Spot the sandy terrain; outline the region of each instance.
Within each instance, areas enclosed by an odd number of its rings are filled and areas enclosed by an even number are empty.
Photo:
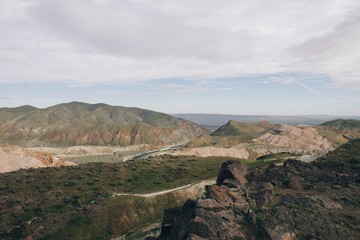
[[[316,154],[328,151],[332,149],[331,143],[325,138],[318,133],[315,128],[306,126],[299,127],[291,126],[283,124],[277,124],[273,126],[273,131],[267,133],[259,138],[259,140],[266,143],[273,144],[279,146],[288,147],[295,150],[303,150],[304,153]]]
[[[250,154],[246,148],[238,148],[234,147],[230,148],[207,147],[206,147],[201,147],[197,148],[184,149],[171,153],[171,155],[180,156],[180,155],[187,156],[207,157],[210,156],[220,156],[231,157],[247,159],[250,157]]]
[[[0,173],[15,171],[24,168],[38,168],[45,167],[47,166],[37,159],[33,157],[25,156],[21,156],[14,154],[10,154],[2,150],[0,150]]]
[[[302,155],[316,155],[325,153],[333,149],[331,143],[317,132],[315,128],[307,126],[291,126],[283,124],[277,124],[273,126],[272,130],[268,132],[256,139],[251,140],[250,143],[239,144],[230,148],[212,147],[213,146],[190,148],[186,148],[172,152],[167,153],[176,156],[183,155],[188,156],[190,155],[199,157],[220,156],[248,159],[254,159],[258,157],[271,154],[286,153],[290,153]]]
[[[136,145],[123,147],[109,146],[75,146],[64,148],[36,147],[38,148],[28,148],[35,151],[48,152],[55,156],[62,157],[68,157],[85,156],[106,155],[115,153],[118,154],[125,154],[130,153],[147,150],[150,149],[148,145],[143,144],[141,145]]]
[[[74,163],[68,162],[62,159],[57,157],[53,157],[50,153],[43,151],[39,151],[27,149],[22,148],[18,146],[4,144],[6,145],[0,145],[0,173],[8,172],[12,171],[16,171],[20,169],[49,167],[64,166],[74,165]]]

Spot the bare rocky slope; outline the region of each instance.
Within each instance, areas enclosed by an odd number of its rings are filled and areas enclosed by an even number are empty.
[[[129,108],[117,106],[112,106],[104,104],[90,104],[75,102],[57,105],[44,109],[40,109],[29,106],[24,106],[16,108],[4,108],[0,109],[0,143],[6,143],[24,146],[62,146],[85,145],[117,145],[124,146],[140,144],[163,145],[167,145],[176,144],[190,140],[206,132],[206,130],[195,124],[189,121],[173,117],[165,114],[137,108]]]
[[[18,146],[10,145],[0,145],[0,173],[10,172],[20,170],[18,169],[36,168],[51,167],[66,166],[75,165],[72,163],[64,160],[53,156],[49,153],[41,151],[37,151],[25,149]]]
[[[331,143],[325,138],[318,133],[315,128],[307,126],[293,126],[282,124],[277,124],[273,126],[272,130],[265,134],[258,139],[266,143],[287,147],[294,149],[303,149],[304,152],[315,153],[324,152],[332,149]]]
[[[272,124],[266,121],[262,121],[258,123],[253,123],[239,122],[231,120],[224,125],[218,128],[217,130],[210,134],[201,136],[191,141],[187,145],[187,147],[199,147],[208,146],[223,147],[227,148],[243,143],[247,143],[253,139],[258,137],[270,130],[272,128]]]
[[[354,140],[343,147],[318,161],[311,163],[305,163],[294,160],[287,160],[282,166],[271,165],[263,170],[257,168],[248,170],[245,166],[235,161],[227,161],[222,165],[216,185],[208,186],[206,197],[198,200],[189,200],[180,208],[166,210],[162,223],[161,235],[157,238],[149,238],[147,239],[176,240],[191,239],[195,240],[212,239],[247,239],[284,240],[307,239],[327,239],[331,240],[346,239],[360,239],[360,162],[358,158],[348,161],[348,155],[360,157],[360,140]]]
[[[230,121],[209,135],[203,135],[189,142],[184,149],[171,153],[174,155],[192,155],[204,157],[205,156],[223,156],[234,157],[253,160],[264,155],[284,153],[289,153],[299,155],[315,155],[325,153],[333,149],[333,143],[318,132],[316,128],[308,126],[294,126],[283,124],[277,124],[273,125],[265,121],[263,121],[257,124],[253,123],[241,123],[234,121]],[[335,133],[333,135],[339,135]]]
[[[248,141],[260,134],[271,128],[272,128],[272,124],[266,121],[259,122],[258,124],[252,123],[239,122],[231,120],[229,122],[219,128],[214,132],[210,135],[213,136],[242,136],[245,142],[247,139]]]

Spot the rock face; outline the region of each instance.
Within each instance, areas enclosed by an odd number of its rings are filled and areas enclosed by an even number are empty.
[[[194,138],[206,132],[203,128],[191,122],[173,117],[165,114],[142,109],[111,106],[104,104],[90,104],[75,102],[70,103],[61,104],[44,109],[40,109],[28,106],[16,108],[4,108],[0,109],[0,143],[6,143],[24,146],[62,146],[85,145],[117,145],[124,146],[141,144],[160,145],[168,145],[177,144]]]
[[[217,184],[209,187],[207,190],[208,198],[204,199],[200,199],[196,201],[188,200],[181,209],[172,209],[165,211],[165,216],[162,225],[162,231],[160,239],[171,239],[175,240],[179,239],[230,239],[243,238],[247,235],[247,231],[243,226],[251,217],[252,213],[250,209],[250,205],[246,198],[246,189],[242,188],[246,182],[246,177],[247,171],[245,167],[238,162],[228,161],[223,164],[222,169],[217,180]]]
[[[360,239],[360,167],[346,163],[329,161],[325,162],[304,163],[296,160],[287,160],[283,166],[272,165],[263,170],[257,169],[247,170],[245,166],[235,161],[227,161],[222,165],[216,185],[207,186],[206,197],[196,200],[189,200],[180,208],[166,210],[162,224],[162,230],[159,239],[166,240],[201,239],[248,239],[283,240],[306,239]]]

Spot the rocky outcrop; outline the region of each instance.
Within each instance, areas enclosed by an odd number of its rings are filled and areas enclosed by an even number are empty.
[[[228,161],[223,164],[222,169],[217,180],[217,184],[207,187],[207,199],[200,199],[196,201],[192,200],[188,200],[182,208],[166,210],[162,225],[162,231],[160,239],[170,239],[174,240],[187,239],[229,239],[244,238],[247,234],[247,230],[242,226],[251,218],[253,213],[250,209],[250,205],[246,197],[247,192],[243,187],[246,182],[246,177],[247,171],[245,167],[238,162]]]
[[[272,165],[263,170],[257,168],[248,170],[245,166],[235,161],[227,161],[222,165],[216,185],[206,187],[206,197],[198,200],[189,200],[180,208],[166,210],[162,224],[162,230],[159,239],[165,240],[202,239],[248,239],[283,240],[306,239],[359,239],[360,235],[359,227],[360,223],[359,213],[360,209],[360,167],[340,162],[323,162],[305,163],[294,160],[287,160],[283,166]]]

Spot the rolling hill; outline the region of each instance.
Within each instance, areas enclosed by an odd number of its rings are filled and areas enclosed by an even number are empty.
[[[197,138],[192,140],[186,145],[187,149],[184,149],[173,154],[180,155],[211,156],[229,156],[250,159],[256,159],[266,155],[288,153],[298,155],[315,155],[325,153],[337,146],[334,139],[339,138],[343,139],[342,135],[329,128],[325,131],[324,128],[303,125],[295,126],[284,124],[272,124],[266,121],[255,123],[247,123],[231,120],[210,134],[205,134]],[[344,139],[341,143],[344,143],[348,140]]]
[[[239,122],[231,120],[224,125],[220,127],[212,133],[208,135],[203,135],[191,141],[186,145],[189,147],[201,147],[210,146],[223,147],[227,148],[243,143],[247,143],[253,139],[258,137],[265,133],[272,128],[272,124],[266,121],[262,121],[258,123]]]
[[[345,143],[350,139],[356,138],[360,138],[360,120],[350,119],[336,119],[338,120],[329,121],[322,124],[316,127],[318,132],[322,135],[327,138],[332,142],[335,147],[339,146]]]
[[[253,123],[239,122],[231,120],[228,123],[222,126],[210,135],[213,136],[242,136],[244,139],[244,141],[248,141],[256,137],[268,129],[272,128],[272,124],[268,122],[264,121],[261,122],[257,124]]]
[[[0,143],[14,144],[24,146],[62,146],[85,145],[117,145],[124,146],[140,144],[148,144],[156,146],[178,144],[194,138],[206,132],[203,128],[189,121],[173,117],[169,115],[152,111],[136,108],[129,108],[118,106],[112,106],[104,104],[89,104],[77,102],[70,102],[72,103],[61,104],[43,109],[39,109],[31,106],[25,106],[14,108],[0,108]]]

